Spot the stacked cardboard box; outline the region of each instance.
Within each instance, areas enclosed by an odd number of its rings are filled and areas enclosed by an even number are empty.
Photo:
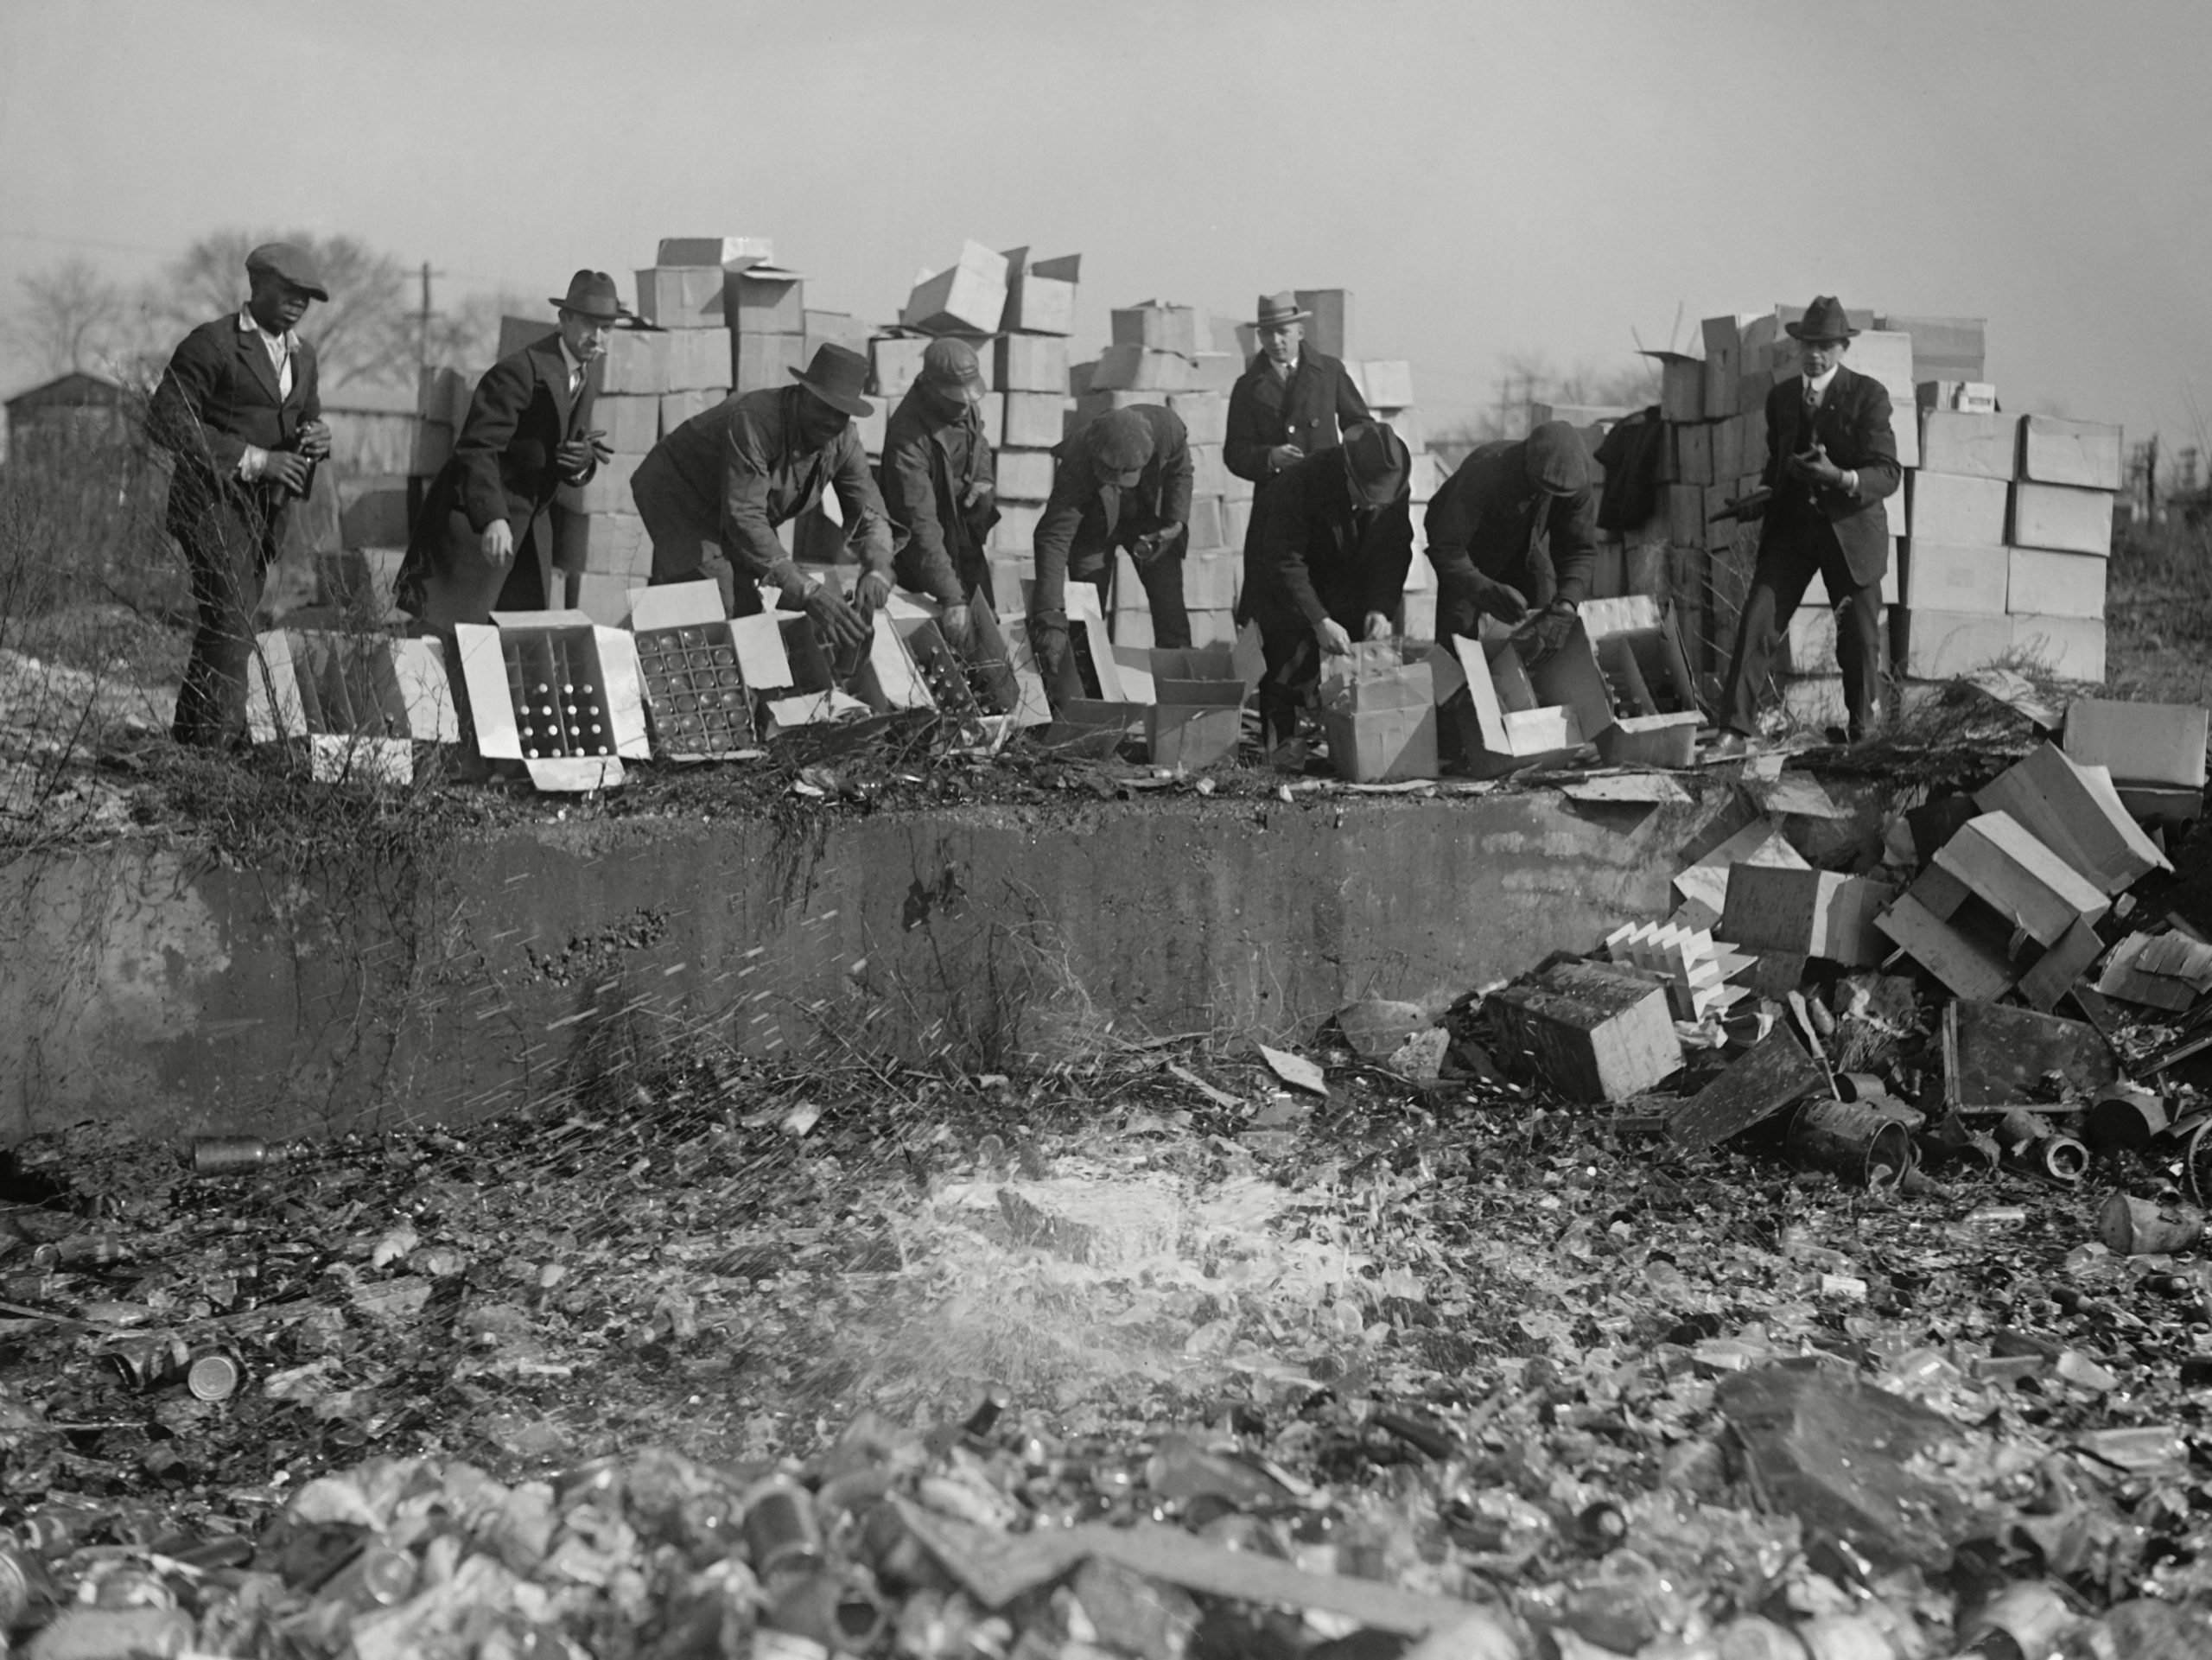
[[[1406,585],[1400,632],[1408,639],[1431,640],[1435,637],[1436,588],[1433,569],[1426,556],[1425,511],[1442,480],[1438,459],[1427,447],[1427,436],[1414,398],[1411,365],[1405,359],[1346,359],[1346,366],[1373,416],[1389,425],[1408,447],[1410,459],[1410,489],[1414,550]],[[1338,328],[1349,324],[1350,296],[1339,290],[1308,290],[1301,302],[1316,311],[1316,321]]]

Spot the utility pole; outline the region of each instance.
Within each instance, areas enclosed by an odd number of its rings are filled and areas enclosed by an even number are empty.
[[[432,279],[444,273],[435,271],[427,259],[420,266],[420,307],[417,321],[417,383],[419,387],[422,375],[430,366],[431,327],[435,315],[432,301]]]

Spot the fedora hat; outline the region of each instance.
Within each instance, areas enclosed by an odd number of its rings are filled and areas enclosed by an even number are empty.
[[[1294,294],[1289,290],[1273,295],[1261,296],[1257,303],[1255,326],[1262,330],[1308,320],[1313,313],[1299,308]]]
[[[296,245],[278,242],[259,245],[246,256],[245,269],[250,277],[264,273],[271,274],[316,300],[327,302],[329,296],[311,256]]]
[[[607,273],[581,269],[573,275],[565,297],[550,297],[550,302],[560,308],[600,321],[614,321],[632,315],[620,304],[615,280]]]
[[[858,353],[833,342],[820,346],[804,371],[794,368],[789,372],[798,383],[830,405],[857,419],[873,414],[873,406],[861,397],[868,375],[868,359]]]
[[[1815,342],[1844,340],[1855,337],[1859,331],[1849,325],[1847,315],[1839,299],[1833,296],[1820,296],[1812,301],[1801,321],[1784,324],[1786,333],[1796,339]]]
[[[1411,461],[1407,446],[1389,424],[1376,421],[1357,423],[1343,432],[1342,445],[1346,463],[1355,491],[1363,506],[1389,506],[1408,493]]]

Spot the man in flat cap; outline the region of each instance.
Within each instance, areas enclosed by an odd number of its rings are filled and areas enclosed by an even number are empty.
[[[1532,665],[1556,652],[1572,633],[1580,602],[1587,596],[1596,557],[1596,494],[1581,436],[1563,421],[1539,423],[1524,440],[1491,442],[1473,449],[1431,499],[1425,519],[1428,553],[1439,578],[1437,621],[1439,641],[1476,634],[1478,617],[1486,615],[1516,626],[1523,643],[1522,654]]]
[[[266,571],[278,555],[283,525],[291,502],[309,493],[315,464],[329,453],[329,430],[321,420],[315,352],[295,331],[313,300],[327,300],[327,292],[308,252],[290,244],[257,246],[245,260],[250,296],[238,312],[199,326],[177,347],[154,395],[149,415],[149,434],[175,456],[167,504],[167,526],[184,550],[190,569],[198,623],[176,707],[173,732],[179,743],[222,748],[244,741],[245,677]]]
[[[1299,308],[1292,292],[1260,297],[1255,321],[1261,348],[1232,390],[1227,416],[1223,455],[1229,471],[1255,484],[1255,499],[1272,480],[1303,458],[1338,444],[1343,429],[1370,419],[1368,408],[1341,360],[1305,347],[1305,323],[1312,314]]]
[[[763,609],[758,588],[766,582],[780,588],[785,607],[807,613],[832,646],[850,652],[867,644],[873,613],[893,592],[893,537],[854,419],[873,412],[861,395],[868,370],[865,357],[831,342],[819,347],[805,370],[791,370],[797,385],[739,394],[690,419],[653,447],[633,474],[631,489],[653,546],[652,582],[657,584],[713,577],[731,616],[752,615]],[[835,491],[852,546],[865,567],[852,602],[829,584],[805,576],[776,537],[776,527],[817,504],[825,490]]]
[[[994,451],[983,430],[979,409],[986,390],[976,353],[964,340],[942,337],[925,348],[920,373],[887,421],[880,469],[885,505],[899,542],[893,567],[899,583],[939,601],[943,630],[955,647],[964,647],[970,638],[970,595],[991,587],[986,540],[996,518]]]
[[[1878,381],[1843,366],[1849,340],[1857,334],[1835,296],[1817,296],[1802,321],[1784,325],[1800,346],[1802,373],[1771,387],[1765,403],[1769,454],[1761,485],[1768,496],[1751,584],[1745,603],[1720,714],[1722,733],[1712,754],[1743,754],[1758,731],[1758,703],[1766,691],[1776,646],[1815,572],[1821,574],[1837,616],[1837,650],[1843,678],[1850,741],[1859,741],[1878,725],[1881,712],[1881,588],[1891,544],[1883,500],[1902,483],[1889,396]]]
[[[1091,582],[1100,590],[1102,611],[1116,549],[1129,552],[1147,593],[1156,646],[1185,649],[1192,640],[1182,580],[1194,474],[1185,428],[1179,417],[1162,405],[1142,404],[1111,410],[1096,418],[1057,447],[1054,485],[1034,533],[1035,573],[1030,616],[1031,643],[1049,682],[1060,670],[1067,639],[1065,585],[1071,579]]]
[[[1245,548],[1244,592],[1251,617],[1261,631],[1266,668],[1257,695],[1264,747],[1274,752],[1298,735],[1299,709],[1312,702],[1323,657],[1349,653],[1355,639],[1391,639],[1412,557],[1408,448],[1387,423],[1366,422],[1347,427],[1341,445],[1294,462],[1256,503]]]
[[[448,632],[457,623],[484,624],[492,610],[542,610],[554,604],[551,506],[560,485],[588,482],[601,459],[592,442],[590,366],[606,352],[608,334],[625,315],[613,277],[606,273],[579,270],[556,305],[558,322],[553,333],[497,362],[479,382],[452,454],[435,476],[423,503],[397,582],[397,603],[433,631]]]

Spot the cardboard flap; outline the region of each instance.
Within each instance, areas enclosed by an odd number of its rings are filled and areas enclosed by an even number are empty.
[[[563,629],[587,629],[594,626],[594,618],[581,609],[557,608],[543,610],[512,612],[493,611],[489,620],[495,628],[511,628],[545,632]]]
[[[308,728],[298,687],[289,636],[286,631],[276,630],[258,634],[248,667],[246,714],[249,735],[257,743],[270,742],[281,737],[302,735]]]
[[[1113,648],[1122,700],[1142,705],[1154,704],[1159,701],[1157,685],[1153,669],[1154,652],[1148,648],[1128,646],[1117,646]]]
[[[456,624],[456,646],[480,753],[487,759],[523,759],[499,627],[493,626]]]
[[[416,741],[450,743],[460,741],[459,718],[445,663],[442,641],[434,637],[395,639],[384,660],[390,674],[389,695],[409,737]]]
[[[1134,701],[1121,680],[1117,661],[1096,588],[1087,582],[1070,581],[1065,587],[1064,601],[1071,633],[1079,627],[1085,631],[1099,685],[1100,701],[1113,703]]]
[[[645,716],[643,676],[632,634],[625,630],[595,625],[592,630],[601,660],[601,680],[617,755],[644,759],[650,753]]]
[[[619,786],[626,780],[622,764],[619,759],[599,757],[535,760],[524,764],[535,786],[541,791],[561,792],[583,792]]]
[[[1586,738],[1593,738],[1614,722],[1613,701],[1587,628],[1579,620],[1558,652],[1528,671],[1529,682],[1542,703],[1567,707],[1574,711],[1578,726]]]
[[[778,629],[790,673],[785,684],[803,693],[822,693],[835,690],[836,677],[830,655],[810,619],[803,614],[772,613],[768,614]]]
[[[934,709],[937,703],[904,637],[892,618],[880,609],[872,620],[868,654],[855,676],[853,690],[878,712]]]
[[[1441,645],[1431,647],[1428,657],[1433,676],[1435,702],[1441,705],[1468,685],[1467,675],[1456,650]],[[1464,643],[1454,639],[1453,647]]]
[[[794,685],[792,665],[786,653],[785,637],[775,614],[766,613],[730,620],[729,627],[741,678],[749,690],[770,690]]]
[[[633,632],[648,632],[665,627],[710,624],[724,620],[719,587],[712,579],[632,588],[629,626]]]

